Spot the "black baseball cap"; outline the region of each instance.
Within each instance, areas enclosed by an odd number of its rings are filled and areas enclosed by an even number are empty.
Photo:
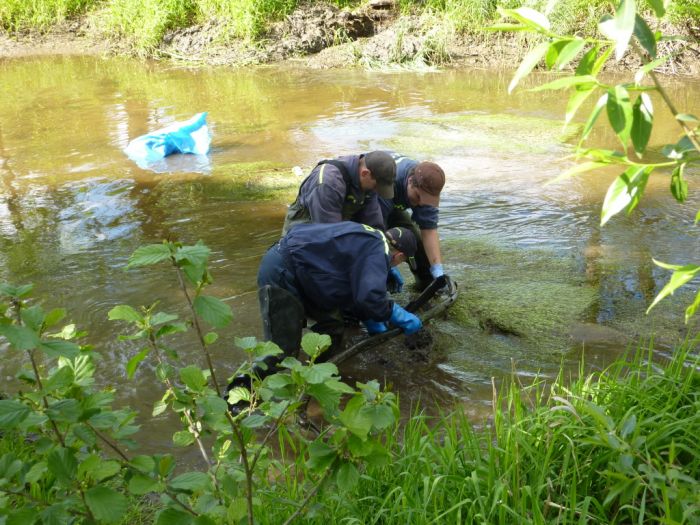
[[[369,169],[373,177],[377,182],[376,192],[383,198],[390,199],[394,198],[394,184],[396,176],[396,165],[394,159],[388,152],[382,151],[373,151],[364,155],[365,166]]]
[[[401,227],[394,227],[386,230],[385,234],[388,240],[393,247],[404,254],[408,257],[413,257],[417,250],[417,241],[413,232],[407,228]]]

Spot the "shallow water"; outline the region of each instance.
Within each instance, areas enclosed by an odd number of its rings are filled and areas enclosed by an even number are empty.
[[[436,353],[428,356],[408,355],[398,341],[342,367],[345,378],[361,380],[379,378],[394,386],[406,404],[419,398],[462,402],[476,418],[490,410],[491,377],[504,377],[514,369],[524,377],[555,373],[561,361],[576,362],[585,340],[588,366],[601,367],[644,333],[643,311],[668,276],[650,263],[650,256],[673,263],[700,261],[697,229],[692,226],[700,201],[695,190],[699,173],[688,173],[691,201],[677,206],[667,189],[668,177],[652,178],[640,209],[631,217],[617,217],[602,230],[598,227],[600,203],[615,173],[601,173],[556,184],[544,185],[570,164],[572,132],[560,126],[566,103],[556,93],[506,92],[511,72],[465,71],[380,73],[357,71],[315,71],[281,68],[231,69],[192,69],[123,59],[84,57],[43,57],[0,61],[0,279],[16,283],[33,282],[45,308],[67,306],[72,320],[90,332],[90,339],[102,357],[101,380],[118,388],[119,400],[142,410],[145,419],[159,391],[145,365],[132,382],[125,379],[125,364],[139,348],[115,339],[121,327],[105,321],[108,310],[119,303],[138,305],[160,300],[162,308],[186,313],[170,269],[123,270],[135,247],[169,238],[192,244],[201,238],[212,250],[213,294],[226,299],[234,310],[235,325],[223,331],[215,351],[216,367],[226,376],[242,357],[232,344],[233,336],[261,335],[254,282],[259,258],[280,233],[286,199],[254,199],[229,182],[237,170],[254,171],[261,162],[287,173],[297,164],[306,171],[320,158],[377,149],[390,149],[443,164],[448,177],[441,209],[441,237],[449,244],[480,242],[516,250],[541,250],[571,261],[582,283],[595,289],[596,303],[570,327],[559,352],[533,352],[500,332],[484,338],[452,320],[435,322]],[[206,158],[169,158],[156,172],[140,169],[122,153],[130,138],[208,110],[213,149]],[[695,80],[669,80],[669,94],[683,112],[700,114],[700,83]],[[683,296],[673,298],[658,326],[680,338],[684,335]],[[148,423],[144,431],[151,448],[169,447],[168,419]],[[652,145],[678,133],[675,125],[656,99],[657,119]],[[458,247],[446,261],[448,273],[465,275],[480,262],[461,259]],[[0,370],[9,387],[20,359],[9,355]],[[593,142],[615,147],[612,134],[600,131]],[[173,343],[187,355],[192,341],[185,339]],[[544,79],[527,80],[525,88]]]

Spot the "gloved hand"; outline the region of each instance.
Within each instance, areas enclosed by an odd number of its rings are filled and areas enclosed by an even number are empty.
[[[370,335],[373,335],[385,332],[388,330],[386,323],[373,320],[369,319],[362,322]]]
[[[417,316],[409,312],[394,302],[390,322],[390,323],[403,329],[403,330],[408,336],[417,332],[422,328],[422,322]]]
[[[436,264],[432,265],[431,264],[430,270],[431,276],[432,274],[433,279],[436,279],[443,275],[444,275],[443,265],[439,263]]]
[[[400,272],[397,267],[392,267],[389,272],[387,279],[387,288],[390,293],[396,293],[401,292],[404,284],[403,278]]]

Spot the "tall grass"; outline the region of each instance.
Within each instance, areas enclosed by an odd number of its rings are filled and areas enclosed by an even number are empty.
[[[603,372],[578,379],[569,386],[562,376],[551,386],[540,382],[525,389],[514,380],[500,392],[490,424],[476,429],[460,412],[436,419],[416,415],[405,426],[402,437],[392,436],[386,444],[394,458],[391,464],[368,467],[354,491],[339,493],[332,489],[325,491],[309,516],[308,523],[338,524],[519,523],[691,524],[700,522],[700,397],[699,358],[682,348],[666,364],[653,363],[651,352],[639,351],[629,361],[623,360]],[[296,476],[288,475],[269,487],[263,498],[271,504],[262,522],[279,524],[292,510],[301,493],[299,489],[309,477],[303,462],[303,451],[297,451]]]
[[[13,32],[29,29],[45,30],[56,24],[61,22],[68,18],[84,13],[87,9],[95,4],[98,0],[0,0],[0,27]]]

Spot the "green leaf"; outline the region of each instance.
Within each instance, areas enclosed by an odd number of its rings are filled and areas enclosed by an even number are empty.
[[[131,358],[129,360],[126,367],[127,375],[128,379],[132,379],[137,369],[139,364],[147,357],[150,352],[150,347],[146,347]]]
[[[243,338],[235,337],[234,340],[235,345],[245,351],[252,351],[256,347],[258,343],[256,337],[245,337]]]
[[[656,44],[656,39],[653,32],[652,32],[647,24],[642,17],[637,14],[635,18],[634,33],[641,46],[645,49],[651,58],[655,60],[657,51]]]
[[[309,332],[304,335],[301,342],[301,346],[305,353],[311,357],[314,358],[321,354],[325,350],[331,346],[331,339],[329,335],[325,334],[321,334],[314,332]]]
[[[261,360],[268,356],[280,355],[284,353],[279,347],[278,345],[271,341],[266,341],[257,344],[254,349],[253,353],[257,360]]]
[[[162,510],[158,513],[155,525],[191,525],[194,519],[190,514],[171,507]]]
[[[567,38],[565,39],[558,39],[552,42],[549,46],[545,55],[545,64],[548,69],[552,68],[556,62],[561,52],[572,40]]]
[[[126,513],[128,506],[128,501],[125,496],[111,489],[104,486],[95,486],[86,491],[85,498],[87,505],[95,518],[98,522],[111,523],[119,523]]]
[[[209,487],[210,483],[209,477],[206,473],[197,471],[193,472],[186,472],[176,477],[169,482],[169,486],[176,490],[192,492],[203,490]]]
[[[128,484],[128,491],[135,495],[143,495],[157,490],[159,486],[158,481],[148,476],[136,473],[132,476]]]
[[[108,313],[108,320],[120,320],[132,323],[143,324],[143,316],[130,306],[126,305],[118,305],[110,310]]]
[[[521,7],[513,10],[498,8],[498,12],[503,16],[508,16],[514,18],[534,30],[549,35],[551,35],[550,29],[551,25],[547,17],[543,14],[533,9],[526,7]]]
[[[22,298],[26,296],[31,292],[33,288],[33,284],[15,286],[5,283],[0,283],[0,294],[16,298]]]
[[[121,469],[121,465],[117,461],[111,460],[98,460],[98,463],[95,468],[89,471],[90,477],[96,481],[101,481],[112,477],[119,473]]]
[[[301,375],[309,384],[317,384],[322,383],[327,380],[338,374],[338,368],[332,363],[321,363],[319,364],[314,364],[304,369]]]
[[[18,510],[12,510],[7,517],[7,520],[5,521],[5,525],[29,525],[35,523],[36,519],[38,516],[38,512],[35,508],[25,507]]]
[[[698,291],[695,298],[693,303],[686,308],[685,315],[685,323],[687,324],[690,318],[695,314],[697,310],[700,305],[700,291]]]
[[[615,17],[605,16],[599,25],[601,33],[615,42],[615,46],[616,60],[619,61],[622,57],[627,49],[631,37],[634,31],[636,14],[636,9],[635,0],[622,0],[616,11]]]
[[[44,392],[48,393],[71,386],[74,380],[74,374],[72,368],[65,366],[54,371],[44,383]]]
[[[214,332],[210,332],[206,334],[205,335],[203,339],[205,344],[208,345],[214,344],[218,339],[218,334]]]
[[[0,400],[0,428],[11,428],[22,422],[22,421],[28,417],[31,411],[30,408],[15,400],[8,399],[4,400]]]
[[[140,266],[152,265],[163,261],[169,259],[171,255],[169,244],[153,244],[137,248],[129,259],[127,269]]]
[[[604,50],[601,54],[596,60],[590,73],[593,75],[597,75],[601,70],[609,58],[613,51],[613,47],[609,47]]]
[[[520,81],[520,80],[528,75],[540,61],[549,47],[549,43],[545,42],[537,45],[536,47],[529,51],[522,61],[508,87],[508,91],[509,95],[513,91]]]
[[[579,143],[579,147],[583,143],[590,133],[603,108],[607,106],[608,94],[606,93],[599,98],[599,99],[591,113],[583,129]]]
[[[689,153],[698,151],[687,136],[684,136],[678,143],[671,145],[667,145],[662,148],[662,154],[667,157],[673,160],[678,160],[683,159],[688,156]]]
[[[627,209],[629,213],[635,208],[644,191],[649,175],[653,168],[641,166],[632,166],[626,170],[623,174],[616,178],[610,186],[604,200],[601,218],[601,226],[605,225],[611,218],[622,210]]]
[[[261,427],[265,425],[271,419],[265,415],[257,414],[253,414],[248,416],[243,420],[241,424],[246,428],[253,429]]]
[[[78,400],[67,398],[68,399],[63,399],[50,403],[46,413],[54,420],[63,422],[74,423],[78,421],[82,413],[82,411]]]
[[[40,343],[38,334],[34,331],[24,326],[6,325],[0,325],[0,335],[4,336],[8,341],[16,350],[30,350],[36,348]]]
[[[229,391],[228,396],[228,404],[234,405],[242,401],[250,401],[250,392],[247,388],[241,387],[235,387]]]
[[[61,341],[41,341],[37,348],[43,352],[48,356],[54,358],[65,357],[63,358],[73,359],[78,357],[80,353],[80,348],[77,344],[67,341],[59,340]]]
[[[233,315],[230,306],[215,297],[201,295],[196,297],[194,303],[194,307],[197,314],[214,327],[219,328],[223,328],[232,321]]]
[[[625,150],[629,141],[633,122],[633,110],[628,91],[622,85],[618,85],[608,91],[608,97],[606,107],[608,118],[613,129],[619,138]]]
[[[187,331],[187,326],[183,323],[170,323],[164,325],[160,327],[156,333],[155,337],[158,338],[175,333],[181,333]]]
[[[572,94],[567,105],[565,117],[565,125],[569,124],[575,115],[579,108],[585,101],[595,90],[593,89],[583,89],[585,90],[576,91]]]
[[[558,56],[554,65],[555,68],[561,70],[573,60],[581,51],[586,46],[586,41],[581,39],[574,39],[567,44],[561,51]]]
[[[593,74],[593,66],[595,63],[595,61],[600,48],[598,44],[587,51],[581,59],[576,69],[575,74],[577,76],[581,76]]]
[[[631,130],[631,137],[634,148],[636,154],[641,158],[646,149],[651,133],[653,125],[653,108],[651,98],[645,93],[641,93],[638,97],[633,107],[633,122]]]
[[[351,432],[361,439],[365,440],[371,428],[372,424],[371,420],[367,414],[361,410],[366,405],[363,396],[356,396],[350,399],[341,413],[339,419],[348,429]]]
[[[378,430],[382,430],[394,424],[395,420],[393,411],[388,405],[375,405],[364,408],[364,411],[369,417],[374,427]]]
[[[657,17],[662,18],[666,11],[666,4],[668,0],[647,0],[647,2],[654,11]]]
[[[550,182],[546,184],[551,184],[559,182],[570,177],[609,165],[608,163],[591,161],[575,165],[563,172]]]
[[[25,308],[21,310],[21,317],[24,324],[28,328],[37,332],[40,332],[44,317],[44,313],[42,308],[38,305],[36,305],[31,307]]]
[[[670,188],[673,196],[680,203],[684,203],[688,196],[688,185],[683,176],[684,169],[686,165],[682,164],[673,169]]]
[[[321,384],[314,384],[310,385],[307,391],[310,396],[317,400],[326,415],[331,415],[337,412],[342,393],[329,387],[324,383]]]
[[[170,314],[163,312],[158,312],[151,316],[150,321],[150,326],[156,326],[176,320],[178,316],[174,314]]]
[[[44,326],[47,328],[54,326],[60,322],[61,320],[65,318],[66,314],[66,310],[62,308],[55,308],[50,311],[46,316],[44,320]]]
[[[195,437],[191,432],[182,430],[184,431],[178,431],[173,434],[173,442],[176,446],[181,447],[186,447],[194,443]]]
[[[354,464],[349,462],[344,462],[337,470],[335,479],[339,489],[343,492],[348,492],[354,489],[359,481],[360,476],[358,471]]]
[[[691,114],[678,114],[674,117],[679,121],[684,122],[686,122],[692,125],[696,125],[700,123],[700,119],[697,117]]]
[[[528,91],[536,92],[546,90],[555,90],[566,89],[575,86],[580,86],[586,89],[590,89],[599,84],[597,80],[593,75],[583,75],[581,76],[566,76],[540,86],[531,89]]]
[[[47,459],[47,465],[49,470],[59,482],[67,486],[70,486],[77,472],[78,463],[72,451],[68,449],[58,448],[48,454]]]
[[[176,261],[179,262],[185,261],[197,267],[202,267],[206,265],[209,256],[212,251],[200,241],[198,244],[190,246],[184,246],[176,250],[175,257]]]
[[[199,392],[203,390],[207,383],[207,380],[202,370],[195,366],[189,366],[184,368],[180,369],[180,378],[185,385],[192,391]]]
[[[675,52],[658,58],[646,64],[636,71],[634,78],[636,84],[641,84],[642,81],[645,75],[656,68],[662,65],[668,61],[672,58],[679,53]]]
[[[139,455],[131,458],[130,465],[132,466],[137,470],[148,473],[153,471],[155,467],[155,463],[154,459],[150,456],[146,455]]]
[[[691,281],[696,275],[700,274],[700,266],[696,265],[688,265],[684,266],[667,264],[653,259],[653,261],[656,265],[668,270],[672,270],[673,273],[669,281],[659,293],[648,308],[646,312],[648,314],[653,307],[666,297],[673,294],[676,290]]]
[[[309,443],[308,450],[310,458],[307,462],[308,467],[318,472],[332,464],[336,457],[336,452],[333,448],[319,440]]]

